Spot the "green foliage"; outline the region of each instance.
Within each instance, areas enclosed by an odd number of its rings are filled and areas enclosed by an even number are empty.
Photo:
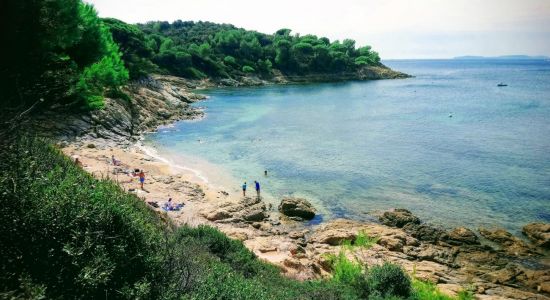
[[[359,231],[355,239],[353,240],[344,240],[342,244],[346,249],[352,250],[357,247],[367,249],[371,248],[371,247],[377,243],[378,239],[377,237],[372,237],[368,235],[365,231],[361,230],[362,231]]]
[[[386,262],[382,265],[369,268],[366,280],[366,284],[368,287],[370,295],[379,295],[383,297],[395,296],[407,298],[411,293],[411,281],[409,277],[400,266]]]
[[[278,30],[275,34],[269,35],[237,28],[231,25],[206,22],[184,22],[179,20],[172,23],[164,22],[152,22],[138,25],[144,35],[150,50],[154,51],[150,61],[158,66],[163,71],[174,75],[199,78],[197,72],[188,70],[192,68],[207,76],[218,77],[236,77],[241,76],[245,73],[254,73],[264,76],[272,76],[274,68],[288,74],[329,73],[348,71],[353,72],[365,66],[380,64],[376,53],[370,51],[370,46],[355,49],[355,40],[345,40],[341,43],[337,41],[333,43],[327,38],[310,35],[301,36],[297,35],[292,35],[289,29]],[[127,42],[120,46],[124,53],[128,52],[126,46],[133,46]],[[136,43],[136,50],[144,47]],[[186,59],[177,59],[179,53]],[[127,63],[132,75],[134,69]],[[142,58],[148,60],[149,56]]]
[[[194,228],[184,226],[177,228],[162,215],[148,208],[141,199],[125,192],[111,181],[93,178],[54,148],[41,140],[23,137],[11,143],[0,141],[0,191],[0,256],[0,297],[45,299],[56,298],[84,299],[95,298],[166,299],[359,299],[352,286],[335,282],[319,281],[298,282],[281,276],[278,268],[262,262],[240,242],[229,238],[216,229],[205,226]]]
[[[455,298],[449,296],[440,292],[435,284],[429,281],[422,281],[417,279],[413,279],[412,284],[413,290],[411,298],[421,300],[451,300],[455,299],[460,300],[470,300],[475,299],[472,292],[468,290],[463,290],[459,292],[457,297]]]
[[[2,4],[2,20],[4,52],[1,58],[0,81],[4,113],[14,114],[25,110],[37,103],[43,108],[59,105],[69,105],[74,104],[78,107],[98,107],[97,101],[103,94],[105,88],[121,85],[127,80],[128,75],[120,56],[117,44],[113,42],[110,32],[98,17],[93,7],[78,0],[42,0],[38,1],[8,1]]]
[[[333,257],[332,262],[333,274],[333,278],[336,282],[350,285],[354,286],[358,284],[362,277],[363,269],[361,265],[357,262],[348,259],[344,251],[340,251],[338,255]]]
[[[242,71],[246,73],[251,73],[255,72],[254,68],[250,66],[246,65],[242,67]]]
[[[153,47],[156,47],[155,39],[150,38],[149,40],[146,36],[136,25],[127,24],[116,19],[108,18],[103,20],[103,23],[107,25],[112,35],[114,41],[119,45],[124,63],[129,72],[129,77],[133,79],[137,79],[141,77],[147,76],[148,73],[157,71],[158,68],[151,60],[153,56]]]

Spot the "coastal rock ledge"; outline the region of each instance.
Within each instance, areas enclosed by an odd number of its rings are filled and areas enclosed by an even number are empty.
[[[278,209],[282,214],[292,218],[297,218],[305,220],[309,220],[315,217],[315,209],[310,202],[302,198],[298,198],[288,197],[283,199],[278,207]]]

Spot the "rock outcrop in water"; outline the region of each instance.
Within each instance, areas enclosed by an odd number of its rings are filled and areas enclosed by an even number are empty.
[[[278,209],[282,214],[292,218],[307,220],[314,218],[315,214],[315,210],[311,203],[305,199],[301,198],[296,198],[288,197],[283,199],[279,205]]]
[[[522,232],[531,240],[537,245],[550,251],[550,224],[538,223],[532,223],[523,227]]]

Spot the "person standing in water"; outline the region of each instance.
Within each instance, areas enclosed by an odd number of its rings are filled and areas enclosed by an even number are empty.
[[[266,170],[264,170],[264,176],[266,176],[267,178],[268,172],[267,170]]]
[[[245,181],[243,185],[242,184],[243,197],[247,196],[246,195],[246,191],[247,185]]]
[[[260,186],[259,182],[255,181],[255,188],[257,193],[257,197],[260,198]]]

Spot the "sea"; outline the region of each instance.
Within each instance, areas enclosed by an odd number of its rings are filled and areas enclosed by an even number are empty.
[[[263,198],[275,206],[286,196],[307,198],[320,212],[314,222],[338,218],[372,220],[383,211],[394,208],[407,208],[426,222],[445,227],[465,226],[474,229],[480,227],[501,227],[519,234],[523,225],[532,222],[550,222],[550,61],[540,60],[395,60],[383,61],[388,67],[414,76],[406,79],[211,89],[200,91],[209,98],[194,105],[204,108],[205,117],[200,120],[180,122],[145,136],[145,144],[173,163],[196,172],[197,176],[215,188],[238,194],[242,185],[246,181],[252,193],[254,180],[260,182]]]

